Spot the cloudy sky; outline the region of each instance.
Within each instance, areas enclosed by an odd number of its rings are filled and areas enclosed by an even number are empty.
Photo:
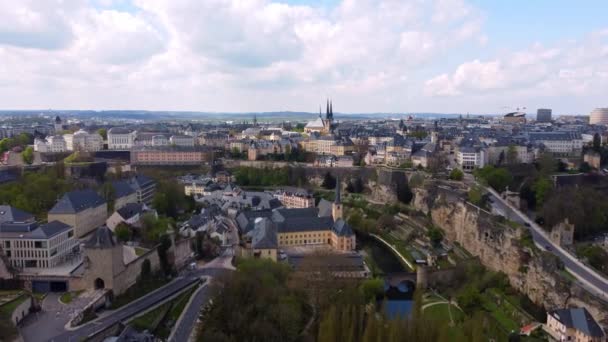
[[[444,112],[499,113],[525,105],[531,112],[540,107],[553,108],[555,113],[587,113],[595,107],[608,105],[608,1],[604,0],[510,0],[87,0],[0,0],[0,109],[131,109],[221,111],[314,111],[328,97],[332,97],[336,112]]]

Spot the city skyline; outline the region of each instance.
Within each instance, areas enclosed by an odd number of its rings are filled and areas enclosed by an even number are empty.
[[[595,108],[607,106],[603,95],[608,84],[608,26],[601,21],[608,5],[601,1],[586,2],[584,7],[563,1],[505,4],[495,1],[380,1],[296,0],[277,2],[263,0],[198,2],[105,0],[89,1],[72,0],[43,2],[25,1],[0,5],[0,75],[0,107],[8,109],[44,108],[109,110],[122,109],[218,112],[257,112],[302,111],[311,112],[329,96],[336,102],[336,113],[404,113],[418,112],[441,113],[503,113],[525,106],[532,115],[539,108],[552,108],[554,114],[587,114]]]

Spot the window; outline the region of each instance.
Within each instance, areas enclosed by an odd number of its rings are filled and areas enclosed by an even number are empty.
[[[8,249],[9,249],[11,245],[10,242],[11,241],[5,241],[5,248]]]
[[[70,230],[68,233],[68,238],[69,238],[73,237],[74,233],[73,230]]]

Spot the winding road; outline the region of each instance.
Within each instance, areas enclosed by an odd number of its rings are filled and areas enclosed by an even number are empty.
[[[588,290],[604,299],[608,299],[608,280],[590,267],[579,260],[573,255],[551,240],[546,232],[535,222],[526,215],[505,200],[493,189],[485,187],[490,195],[493,207],[498,212],[507,218],[522,224],[529,228],[535,243],[538,247],[554,254],[564,263],[564,267]]]

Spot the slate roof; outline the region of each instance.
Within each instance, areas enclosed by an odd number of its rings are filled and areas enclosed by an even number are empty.
[[[278,248],[277,233],[277,228],[276,224],[267,218],[257,218],[255,223],[255,227],[252,233],[252,247],[255,249],[274,249]]]
[[[114,247],[116,245],[116,241],[112,232],[108,227],[104,225],[104,226],[100,227],[94,232],[89,240],[85,244],[85,248],[90,248],[105,249]]]
[[[333,227],[333,231],[339,236],[350,236],[354,235],[352,228],[343,219],[339,219],[334,223]]]
[[[236,219],[237,223],[242,234],[245,234],[253,230],[254,226],[254,219],[258,217],[271,217],[273,212],[270,210],[260,210],[256,211],[244,211],[239,214]]]
[[[318,215],[319,217],[323,217],[332,216],[332,202],[329,201],[325,199],[321,199],[317,206],[318,210]]]
[[[119,198],[131,195],[131,194],[135,193],[135,189],[132,187],[128,181],[120,180],[122,181],[114,181],[111,183],[114,189],[116,199],[117,198]]]
[[[93,190],[88,189],[86,190],[79,190],[66,193],[64,195],[49,212],[49,214],[74,214],[90,208],[97,207],[101,205],[105,205],[106,201]]]
[[[571,308],[569,309],[561,309],[555,310],[549,313],[553,317],[564,324],[568,328],[572,328],[583,332],[585,335],[595,337],[603,337],[605,336],[604,332],[593,318],[587,309],[583,308]]]
[[[8,223],[3,223],[0,227],[0,236],[7,238],[41,239],[48,239],[56,235],[71,229],[72,227],[60,221],[51,221],[51,222],[38,226],[38,222],[16,224]]]
[[[117,210],[118,214],[124,219],[126,220],[144,212],[144,205],[140,203],[129,203]]]
[[[602,337],[606,336],[604,332],[591,315],[585,308],[572,308],[568,309],[560,309],[550,312],[551,317],[552,316],[562,323],[568,328],[572,328],[580,331],[589,336],[596,337]]]
[[[7,205],[0,205],[0,223],[9,222],[25,222],[34,220],[34,215],[30,213],[26,212],[14,207]]]
[[[140,190],[155,184],[154,180],[146,176],[142,175],[138,175],[134,177],[133,177],[128,181],[135,190]]]

